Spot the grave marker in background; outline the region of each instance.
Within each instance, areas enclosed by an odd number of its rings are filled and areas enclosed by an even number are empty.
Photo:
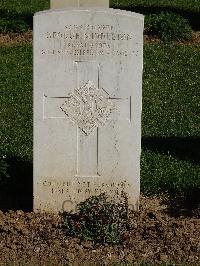
[[[139,14],[106,8],[88,8],[69,7],[69,8],[39,12],[34,15],[34,211],[40,211],[55,212],[71,210],[80,202],[93,195],[97,195],[104,192],[115,198],[120,197],[122,191],[127,193],[130,204],[137,210],[138,206],[140,177],[141,123],[143,48],[143,16]],[[55,2],[61,2],[52,0],[52,7],[56,7]],[[105,4],[105,1],[96,1],[97,7],[99,3]],[[90,1],[80,1],[81,2],[90,3]],[[72,1],[67,1],[71,6]]]
[[[51,7],[52,9],[57,8],[74,7],[99,7],[108,8],[109,6],[109,0],[51,0]]]

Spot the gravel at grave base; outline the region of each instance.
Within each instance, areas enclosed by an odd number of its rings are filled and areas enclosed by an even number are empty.
[[[146,261],[155,263],[157,265],[162,262],[173,262],[179,265],[200,265],[200,219],[197,217],[181,217],[175,218],[169,215],[166,211],[166,206],[162,204],[160,199],[154,198],[143,198],[142,196],[140,211],[131,213],[130,217],[131,227],[126,243],[122,246],[94,245],[90,242],[84,242],[75,238],[67,237],[59,225],[62,221],[61,216],[57,215],[26,213],[22,211],[10,211],[6,213],[0,212],[0,265],[96,265],[111,265],[122,262],[138,263]]]

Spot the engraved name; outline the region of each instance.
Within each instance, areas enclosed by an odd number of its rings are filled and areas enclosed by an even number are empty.
[[[128,56],[130,52],[129,47],[129,43],[134,37],[132,33],[120,32],[119,29],[115,29],[113,25],[65,25],[61,31],[49,31],[45,33],[45,39],[49,41],[50,48],[45,49],[41,49],[40,52],[41,55],[57,55],[55,56],[63,55],[67,55],[73,58],[78,57],[88,58],[98,56]]]
[[[98,40],[121,41],[128,40],[132,39],[132,36],[130,34],[122,33],[109,32],[105,33],[101,32],[102,33],[92,32],[81,33],[67,32],[47,32],[47,39],[61,39],[80,40],[80,41],[87,40]]]

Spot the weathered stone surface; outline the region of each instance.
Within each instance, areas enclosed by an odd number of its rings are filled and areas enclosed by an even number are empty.
[[[139,195],[140,171],[141,127],[142,79],[143,53],[143,16],[135,13],[110,9],[76,9],[72,8],[65,10],[53,10],[37,13],[34,18],[34,210],[54,212],[69,210],[88,197],[105,192],[114,197],[119,197],[122,191],[126,192],[133,208],[137,208]]]
[[[104,7],[109,7],[109,0],[51,0],[51,7],[52,9],[57,8],[74,7],[101,7],[106,8]]]

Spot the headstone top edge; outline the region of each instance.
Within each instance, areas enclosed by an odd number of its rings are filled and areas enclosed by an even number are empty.
[[[52,9],[41,11],[35,13],[34,16],[36,16],[53,13],[70,11],[77,11],[82,12],[86,11],[101,12],[113,14],[118,15],[124,15],[139,19],[144,20],[144,15],[139,13],[123,10],[111,8],[92,7],[78,7],[80,8],[74,7],[66,7],[68,8],[56,9]]]

